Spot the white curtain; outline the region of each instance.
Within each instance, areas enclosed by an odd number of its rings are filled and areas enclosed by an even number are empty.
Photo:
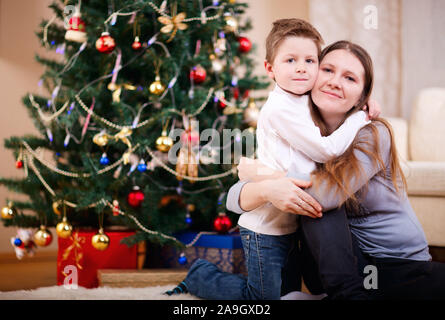
[[[402,52],[401,39],[401,0],[310,0],[309,7],[310,22],[316,27],[323,37],[326,45],[339,40],[348,40],[358,44],[365,48],[371,56],[374,66],[375,84],[372,96],[382,105],[382,116],[402,116],[401,95],[402,88],[401,75]]]
[[[437,87],[445,88],[445,61],[444,57],[445,47],[445,0],[402,0],[402,60],[403,64],[402,91],[402,116],[408,118],[411,114],[411,108],[414,101],[420,90],[424,88]]]

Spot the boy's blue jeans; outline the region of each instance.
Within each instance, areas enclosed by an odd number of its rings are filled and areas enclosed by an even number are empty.
[[[295,290],[301,290],[301,274],[299,270],[297,240],[296,233],[278,236],[259,234],[244,228],[240,227],[240,235],[242,240],[248,276],[224,272],[212,263],[202,259],[197,259],[191,267],[185,280],[188,290],[192,294],[205,299],[220,300],[278,300],[282,295]]]
[[[283,295],[291,291],[301,290],[301,275],[311,293],[316,294],[327,292],[331,299],[371,299],[370,295],[363,287],[363,279],[357,268],[357,264],[345,209],[342,207],[325,213],[322,219],[314,219],[302,216],[300,230],[296,233],[283,236],[275,236],[259,234],[240,227],[240,231],[247,263],[248,277],[222,272],[213,264],[205,260],[197,260],[191,267],[185,281],[190,293],[205,299],[224,299],[239,300],[278,299]]]

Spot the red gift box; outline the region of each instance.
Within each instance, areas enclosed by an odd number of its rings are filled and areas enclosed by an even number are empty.
[[[108,248],[103,251],[99,251],[92,246],[91,241],[92,237],[97,233],[97,230],[78,230],[73,232],[72,236],[68,239],[58,238],[57,278],[58,285],[76,285],[87,288],[93,288],[98,287],[97,269],[137,269],[138,265],[138,246],[136,245],[129,247],[125,244],[120,243],[122,239],[135,234],[135,231],[119,231],[105,230],[105,234],[109,237],[110,241]]]

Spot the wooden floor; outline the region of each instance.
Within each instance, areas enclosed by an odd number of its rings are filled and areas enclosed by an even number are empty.
[[[57,264],[57,252],[38,252],[35,257],[29,258],[23,258],[23,260],[18,260],[14,253],[8,254],[0,254],[0,291],[10,291],[28,289],[34,289],[40,287],[53,286],[57,284],[56,272]]]
[[[57,252],[39,252],[34,258],[25,258],[19,262],[13,253],[9,254],[0,254],[0,291],[9,291],[29,289],[34,289],[40,287],[53,286],[57,284],[56,274],[57,260]],[[445,248],[431,247],[430,252],[434,261],[445,262]]]

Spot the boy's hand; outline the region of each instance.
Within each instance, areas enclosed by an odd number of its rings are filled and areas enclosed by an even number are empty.
[[[379,117],[381,113],[381,108],[378,102],[373,99],[370,98],[368,101],[368,104],[363,107],[364,112],[365,111],[369,111],[367,113],[367,120],[375,119]]]

